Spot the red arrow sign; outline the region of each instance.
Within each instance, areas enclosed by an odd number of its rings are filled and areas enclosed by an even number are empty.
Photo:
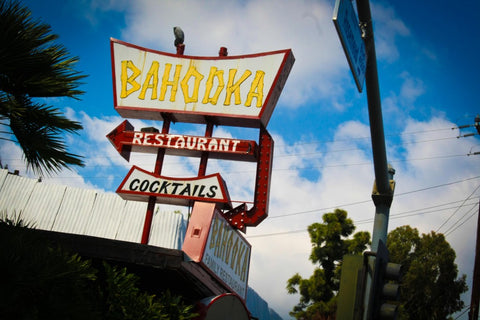
[[[229,160],[250,161],[257,161],[258,147],[256,141],[211,137],[192,136],[186,135],[168,134],[156,132],[133,131],[133,127],[126,119],[111,132],[106,136],[121,155],[128,161],[132,151],[137,152],[141,152],[156,153],[158,148],[165,148],[167,155],[187,156],[200,157],[203,152],[209,152],[209,157],[213,158]]]

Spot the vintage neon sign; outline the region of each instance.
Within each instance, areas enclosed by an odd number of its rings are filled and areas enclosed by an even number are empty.
[[[249,55],[221,57],[203,57],[183,56],[147,49],[111,38],[112,67],[114,90],[114,106],[121,116],[128,118],[155,119],[163,120],[162,113],[172,114],[177,122],[206,123],[205,116],[214,117],[218,124],[251,127],[266,126],[268,122],[295,60],[290,49]]]
[[[162,130],[153,129],[149,132],[135,132],[129,121],[125,121],[106,136],[128,162],[131,152],[158,152],[154,172],[150,173],[133,167],[116,192],[126,199],[148,201],[142,243],[147,243],[155,202],[187,205],[200,200],[221,204],[222,214],[232,227],[245,232],[247,226],[256,226],[268,216],[268,207],[274,143],[266,127],[295,60],[291,49],[239,56],[199,57],[183,55],[182,49],[173,54],[152,50],[117,40],[111,39],[112,72],[115,110],[123,117],[158,120],[163,120]],[[245,202],[232,209],[225,185],[219,174],[205,176],[208,158],[257,162],[257,170],[253,205],[249,209]],[[200,158],[198,177],[183,179],[161,177],[164,155],[192,156]],[[213,137],[213,126],[224,125],[259,128],[259,142],[254,141]],[[205,136],[201,137],[169,133],[171,123],[177,122],[206,123]],[[217,190],[222,190],[222,196],[217,197]],[[143,180],[135,175],[146,175]],[[208,183],[214,184],[207,189]],[[161,179],[172,182],[157,181]]]
[[[223,218],[219,210],[215,208],[215,204],[200,202],[195,202],[182,249],[193,261],[200,263],[204,266],[213,274],[227,286],[245,300],[248,287],[248,279],[251,251],[251,246],[245,238]]]
[[[219,204],[227,209],[231,207],[230,199],[224,181],[218,173],[201,177],[187,178],[174,178],[161,176],[153,174],[134,165],[116,191],[125,200],[147,201],[150,196],[157,197],[157,202],[166,203],[176,205],[187,205],[196,200],[213,202]]]
[[[175,134],[167,134],[156,132],[148,132],[134,131],[134,127],[126,120],[106,136],[121,155],[128,161],[132,151],[137,152],[145,152],[156,153],[159,148],[166,148],[166,155],[187,156],[200,157],[203,151],[209,152],[211,158],[246,161],[256,161],[257,151],[258,147],[256,141],[224,138],[194,136]]]

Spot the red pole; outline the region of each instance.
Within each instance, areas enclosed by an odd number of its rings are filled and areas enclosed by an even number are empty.
[[[146,214],[143,231],[142,235],[141,244],[148,244],[149,237],[153,218],[154,210],[156,202],[156,197],[150,195],[149,199]],[[165,148],[158,148],[157,155],[154,172],[155,174],[160,175],[163,166],[163,162],[165,154]],[[168,116],[164,116],[164,120],[162,129],[162,133],[166,135],[169,131],[170,125],[170,120]]]
[[[199,178],[201,176],[205,176],[206,172],[207,163],[208,161],[209,155],[208,151],[204,151],[201,156],[198,174]],[[211,122],[207,122],[206,132],[205,133],[205,137],[212,137],[213,131],[213,123]]]
[[[147,209],[142,236],[141,243],[144,244],[148,244],[149,237],[153,218],[154,210],[156,202],[156,197],[150,195],[149,199]],[[163,162],[165,154],[165,149],[159,148],[157,152],[157,156],[155,165],[154,174],[160,175],[162,170]],[[162,134],[168,134],[171,122],[169,114],[161,114],[164,120],[162,130]],[[183,43],[183,32],[180,28],[179,31],[181,34],[181,42],[177,44],[177,40],[175,41],[176,51],[177,55],[184,55],[185,46]],[[176,31],[174,27],[174,33],[177,38]]]
[[[198,176],[205,176],[206,172],[207,163],[208,161],[209,155],[207,151],[206,151],[202,153],[199,166]],[[212,137],[213,131],[213,122],[210,121],[208,117],[207,118],[207,125],[205,135],[205,137]],[[228,56],[228,51],[226,47],[221,47],[219,50],[219,56],[222,57]]]

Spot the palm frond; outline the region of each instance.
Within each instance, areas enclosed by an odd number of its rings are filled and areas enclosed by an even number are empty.
[[[27,165],[37,172],[53,173],[73,165],[84,166],[80,156],[66,152],[66,146],[62,137],[63,132],[74,133],[82,128],[80,123],[68,119],[56,108],[43,104],[33,103],[31,97],[68,97],[77,99],[84,92],[78,88],[81,84],[80,80],[87,77],[74,69],[79,57],[71,57],[64,46],[56,43],[58,36],[52,33],[49,25],[33,19],[30,10],[15,0],[0,0],[0,50],[0,120],[6,120],[23,151]]]
[[[83,162],[79,156],[66,151],[67,148],[62,138],[62,132],[67,132],[74,133],[82,128],[81,124],[63,117],[60,112],[52,107],[41,104],[35,104],[28,101],[25,97],[21,104],[26,107],[11,108],[17,111],[10,115],[10,127],[23,151],[25,159],[28,165],[34,172],[51,174],[59,171],[64,167],[68,167],[72,165],[84,166]]]
[[[78,61],[78,57],[70,57],[66,47],[54,42],[59,37],[51,32],[51,27],[47,24],[32,19],[30,11],[15,1],[2,1],[0,5],[0,41],[2,45],[0,49],[0,76],[0,90],[14,94],[27,94],[33,97],[54,97],[63,96],[76,98],[84,92],[77,89],[80,84],[79,80],[87,77],[74,69],[75,65]]]

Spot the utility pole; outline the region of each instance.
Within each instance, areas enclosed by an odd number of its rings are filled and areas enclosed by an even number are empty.
[[[373,27],[369,0],[356,0],[358,16],[366,51],[366,61],[365,80],[367,95],[371,137],[375,177],[375,181],[372,196],[375,207],[374,227],[372,235],[372,252],[377,252],[382,242],[386,246],[390,208],[393,198],[394,184],[393,175],[396,171],[392,168],[389,169],[387,161],[380,92],[377,67]],[[364,319],[368,319],[373,316],[372,313],[375,296],[372,296],[373,288],[372,278],[367,278],[364,304],[365,308]],[[368,260],[373,262],[371,258]]]
[[[479,255],[480,247],[480,202],[479,205],[479,211],[477,221],[476,249],[475,250],[475,258],[473,274],[473,278],[472,287],[470,308],[469,315],[469,320],[478,319],[479,313],[480,284],[480,253]],[[476,115],[474,125],[478,133],[480,134],[480,115]]]
[[[471,297],[471,301],[469,315],[469,320],[478,319],[479,311],[479,299],[480,297],[479,292],[480,286],[479,288],[480,282],[480,256],[479,252],[480,248],[480,236],[479,232],[480,226],[480,202],[479,205],[479,212],[477,222],[476,248],[475,253],[475,258],[473,274],[473,279]]]
[[[387,162],[380,94],[373,29],[369,0],[357,0],[357,7],[359,22],[362,30],[366,51],[367,60],[365,76],[368,105],[371,137],[375,177],[375,185],[372,196],[376,209],[375,214],[373,235],[372,236],[372,251],[376,251],[380,240],[386,244],[390,206],[393,199],[393,190],[390,184],[390,180],[393,180],[393,175],[395,171],[391,167],[389,171]]]

